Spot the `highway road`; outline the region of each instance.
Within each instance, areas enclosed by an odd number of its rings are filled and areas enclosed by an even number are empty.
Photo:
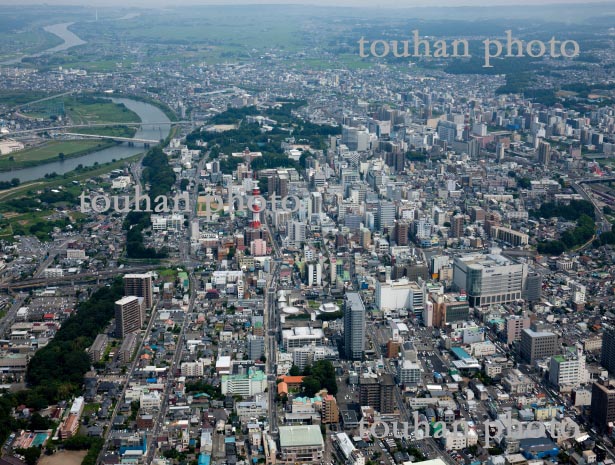
[[[139,355],[143,348],[144,342],[149,339],[153,323],[156,319],[157,309],[157,303],[155,303],[152,309],[147,327],[142,335],[140,343],[134,354],[133,359],[124,381],[121,393],[116,399],[116,403],[111,415],[107,428],[103,437],[104,439],[104,444],[98,457],[97,464],[101,463],[102,459],[108,451],[109,440],[109,436],[112,430],[112,426],[118,413],[130,381],[133,375],[139,360]]]
[[[169,370],[160,409],[157,416],[154,421],[154,427],[151,435],[148,439],[148,449],[146,455],[145,463],[148,464],[152,462],[155,452],[155,440],[165,422],[165,418],[168,410],[169,402],[169,394],[174,384],[175,374],[181,362],[181,358],[184,346],[185,330],[191,319],[191,315],[193,311],[196,297],[196,284],[193,274],[190,277],[190,297],[189,304],[182,323],[181,330],[178,336],[175,352]]]
[[[274,258],[267,282],[264,309],[265,349],[266,365],[266,369],[268,381],[269,405],[269,433],[274,436],[278,431],[278,425],[277,410],[275,399],[277,392],[276,376],[277,372],[276,367],[277,342],[280,332],[279,321],[276,314],[277,302],[277,287],[276,285],[279,281],[280,261],[280,249],[270,228],[267,214],[265,214],[265,225],[272,243],[273,253]]]

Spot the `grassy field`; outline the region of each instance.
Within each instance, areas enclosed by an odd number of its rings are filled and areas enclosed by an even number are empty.
[[[90,103],[74,97],[66,97],[64,103],[66,112],[75,124],[81,124],[114,122],[123,123],[140,122],[138,115],[122,105],[116,104],[112,102],[104,102]]]
[[[138,115],[123,105],[100,99],[81,96],[66,96],[61,97],[66,115],[71,119],[74,124],[84,124],[119,123],[130,123],[141,122]],[[46,112],[45,107],[57,101],[53,100],[48,102],[44,102],[31,108],[22,111],[26,116],[39,117],[44,116]]]
[[[103,142],[99,140],[77,140],[75,141],[52,141],[44,143],[43,145],[31,148],[0,157],[0,171],[6,171],[31,166],[35,166],[47,162],[60,159],[60,154],[63,153],[65,158],[69,158],[84,155],[94,150],[98,150],[113,145],[113,142]]]
[[[76,128],[70,132],[84,134],[92,134],[108,136],[125,137],[133,138],[137,130],[136,127],[124,126],[106,126],[102,127],[82,128]]]
[[[90,190],[95,186],[89,184],[89,180],[95,177],[109,172],[115,169],[120,168],[142,156],[142,153],[132,157],[83,170],[76,170],[61,176],[24,184],[12,189],[0,191],[0,239],[11,241],[16,233],[27,231],[34,225],[50,222],[49,218],[58,213],[54,209],[46,208],[36,211],[18,212],[7,202],[10,200],[26,198],[37,198],[37,192],[60,187],[78,197],[84,191]],[[70,212],[70,219],[73,224],[87,216],[80,212]],[[40,237],[44,241],[48,236],[43,233]],[[80,185],[75,185],[72,181],[79,181]]]
[[[48,179],[44,179],[26,183],[11,189],[0,191],[0,208],[2,206],[1,202],[20,197],[39,189],[50,188],[55,188],[59,186],[63,186],[68,187],[74,181],[84,181],[99,175],[107,173],[115,169],[121,168],[143,156],[143,154],[136,154],[134,156],[120,160],[96,166],[88,170],[79,171],[75,170],[58,177]]]

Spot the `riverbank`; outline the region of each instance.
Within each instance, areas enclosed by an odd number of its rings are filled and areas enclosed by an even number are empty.
[[[112,147],[119,144],[113,141],[91,140],[78,140],[73,141],[53,141],[47,142],[42,145],[0,157],[0,172],[9,172],[48,164],[57,161],[61,161],[80,157]],[[18,179],[18,172],[16,176]]]
[[[125,159],[138,154],[143,154],[146,150],[142,143],[127,144],[114,144],[107,148],[76,157],[66,158],[62,161],[56,160],[40,165],[6,172],[0,172],[0,181],[10,182],[13,178],[17,178],[23,183],[42,179],[50,173],[56,173],[60,175],[73,171],[80,165],[84,167]],[[129,110],[137,114],[142,124],[138,129],[134,137],[138,139],[158,141],[167,137],[172,125],[163,111],[157,106],[134,99],[116,97],[107,95],[106,97],[117,104],[122,104]]]
[[[99,97],[114,98],[124,98],[133,100],[149,104],[154,106],[161,110],[170,121],[174,122],[179,120],[177,114],[169,106],[164,103],[147,96],[140,94],[127,94],[120,93],[116,94],[107,95],[103,94],[93,94]]]

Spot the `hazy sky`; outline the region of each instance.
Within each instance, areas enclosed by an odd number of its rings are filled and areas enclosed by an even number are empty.
[[[387,7],[407,8],[416,7],[475,6],[516,5],[537,5],[571,3],[579,4],[594,3],[613,3],[613,1],[596,2],[595,0],[495,0],[372,0],[225,0],[99,0],[18,0],[18,4],[76,5],[91,6],[115,6],[158,7],[180,5],[230,5],[253,4],[297,4],[331,6]],[[15,0],[0,0],[0,4],[15,6]]]

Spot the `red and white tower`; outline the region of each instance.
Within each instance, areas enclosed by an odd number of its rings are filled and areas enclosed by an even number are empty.
[[[260,222],[261,214],[261,207],[260,203],[262,199],[258,185],[254,185],[252,192],[252,197],[251,201],[252,203],[251,207],[252,213],[252,220],[250,223],[250,227],[254,229],[259,229],[261,226],[261,220]]]

